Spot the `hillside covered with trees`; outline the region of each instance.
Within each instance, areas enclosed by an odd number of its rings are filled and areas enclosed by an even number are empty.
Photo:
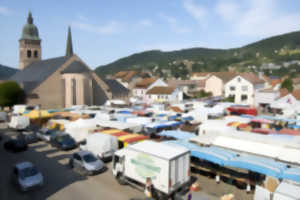
[[[295,61],[300,60],[300,31],[298,31],[268,38],[239,48],[227,49],[219,49],[197,48],[186,49],[175,51],[165,52],[158,50],[147,51],[134,54],[116,61],[107,65],[97,67],[95,70],[98,75],[102,76],[108,74],[113,74],[122,70],[135,70],[140,71],[145,70],[149,70],[158,75],[166,77],[171,76],[186,78],[191,72],[212,71],[220,71],[234,68],[238,71],[264,71],[268,74],[281,75],[289,73],[294,74],[300,73],[297,66],[300,65]]]

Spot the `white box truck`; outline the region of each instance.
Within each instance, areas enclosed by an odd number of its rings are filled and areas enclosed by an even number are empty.
[[[86,140],[83,145],[82,143],[80,146],[81,151],[82,150],[86,150],[91,152],[95,155],[104,160],[111,160],[112,157],[115,151],[118,150],[118,142],[116,137],[108,134],[95,133],[87,136]]]
[[[30,119],[28,117],[17,114],[13,114],[11,118],[11,120],[8,124],[8,128],[10,128],[20,130],[26,129],[30,124]]]
[[[180,189],[186,186],[190,180],[190,151],[182,147],[177,147],[162,143],[151,141],[144,141],[129,146],[123,149],[116,151],[113,158],[113,174],[121,184],[126,183],[138,183],[138,185],[143,186],[146,184],[146,179],[150,178],[154,188],[162,199],[170,196],[176,193]]]
[[[269,190],[265,188],[260,186],[256,186],[254,196],[254,200],[300,200],[300,185],[295,183],[291,183],[286,181],[282,181],[275,190],[274,192],[270,192]]]

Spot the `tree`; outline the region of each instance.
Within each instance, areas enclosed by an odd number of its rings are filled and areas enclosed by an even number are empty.
[[[286,78],[288,79],[285,79],[281,85],[281,88],[286,88],[289,92],[293,92],[294,87],[293,89],[293,83],[291,79],[290,78]]]
[[[7,81],[0,84],[0,106],[4,107],[7,106],[12,106],[19,103],[24,103],[25,99],[25,94],[22,88],[21,89],[17,82],[13,81]]]

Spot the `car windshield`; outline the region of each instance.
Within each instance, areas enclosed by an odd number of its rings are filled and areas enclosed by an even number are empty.
[[[90,154],[87,154],[83,156],[83,160],[88,163],[93,162],[95,162],[97,160],[94,155]]]
[[[34,175],[38,174],[38,172],[36,168],[34,167],[27,167],[25,168],[20,170],[20,176],[23,180],[24,179],[28,177],[34,176]]]
[[[55,134],[56,131],[54,130],[49,130],[45,132],[45,135],[48,135]]]
[[[63,143],[61,142],[66,141],[70,140],[70,136],[68,135],[62,135],[64,136],[59,136],[55,139],[60,143]]]

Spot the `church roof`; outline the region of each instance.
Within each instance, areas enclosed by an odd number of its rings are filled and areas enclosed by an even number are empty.
[[[79,73],[88,72],[89,70],[84,64],[78,61],[73,61],[70,65],[61,72],[62,74],[67,73]]]
[[[107,79],[103,81],[108,85],[109,89],[110,87],[110,91],[111,91],[113,96],[120,96],[120,95],[124,96],[129,94],[129,90],[126,88],[121,84],[117,81],[112,79]]]
[[[0,64],[0,80],[4,80],[8,79],[15,74],[18,70],[18,69],[13,68],[5,66]]]
[[[24,69],[18,72],[9,79],[12,80],[24,85],[24,88],[25,92],[29,92],[36,88],[38,86],[63,65],[69,58],[64,56],[62,57],[58,57],[50,59],[39,61],[34,62]]]

